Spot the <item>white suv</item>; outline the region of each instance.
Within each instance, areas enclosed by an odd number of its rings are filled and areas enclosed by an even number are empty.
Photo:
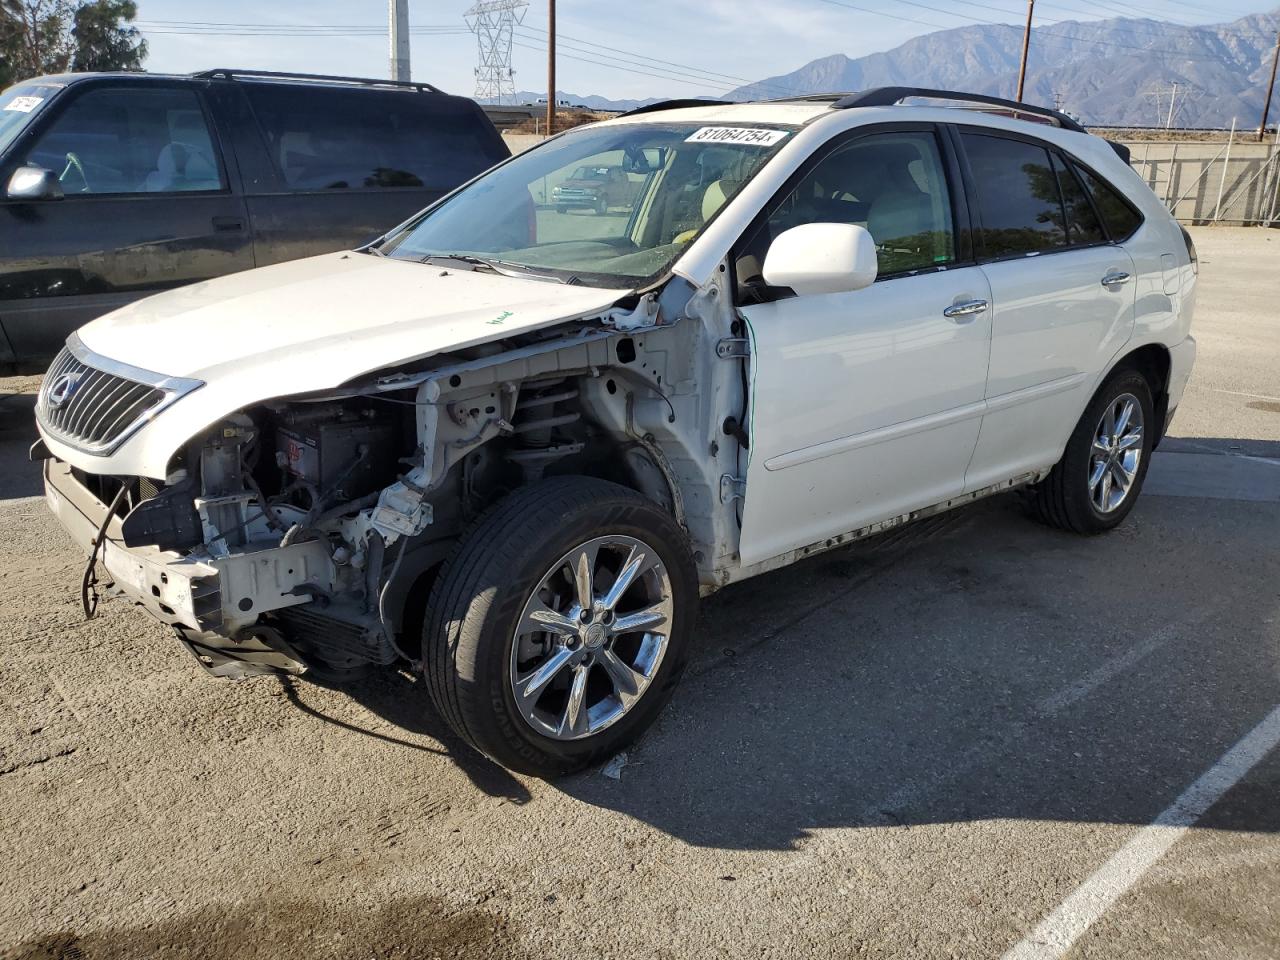
[[[698,595],[929,514],[1020,487],[1041,520],[1087,535],[1114,528],[1134,506],[1152,453],[1182,395],[1196,352],[1189,331],[1198,266],[1189,239],[1113,146],[1052,111],[953,93],[898,88],[760,104],[664,104],[563,134],[494,168],[365,249],[283,264],[157,295],[96,320],[73,336],[47,376],[37,409],[49,504],[90,557],[82,592],[87,613],[96,606],[98,578],[169,625],[207,668],[220,675],[309,670],[330,676],[406,661],[422,670],[438,710],[477,749],[517,770],[552,776],[609,755],[653,722],[690,657]],[[558,208],[556,187],[584,166],[624,170],[630,204],[593,216]]]

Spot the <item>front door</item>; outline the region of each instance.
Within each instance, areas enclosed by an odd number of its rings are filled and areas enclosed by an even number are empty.
[[[0,199],[0,319],[18,360],[32,360],[53,355],[71,331],[94,318],[150,293],[254,266],[244,199],[235,193],[199,92],[191,84],[120,81],[120,85],[88,85],[48,118],[9,165],[29,163],[59,172],[65,199],[25,202]]]
[[[836,144],[773,203],[736,255],[740,283],[767,257],[768,242],[782,231],[805,222],[857,223],[868,228],[879,249],[880,278],[870,287],[856,292],[780,298],[739,307],[749,326],[752,352],[751,439],[740,547],[741,563],[748,565],[945,500],[963,491],[965,471],[978,437],[990,344],[989,290],[985,276],[958,247],[950,162],[934,129],[920,127],[867,134]]]

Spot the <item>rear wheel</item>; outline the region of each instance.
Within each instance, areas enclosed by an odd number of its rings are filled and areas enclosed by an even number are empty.
[[[1047,478],[1031,490],[1031,503],[1037,518],[1050,525],[1083,534],[1103,533],[1119,525],[1133,508],[1141,490],[1149,464],[1154,431],[1153,402],[1148,382],[1137,370],[1122,369],[1111,376],[1094,397],[1069,440],[1064,455]]]
[[[518,771],[546,777],[559,775],[608,757],[640,734],[656,717],[672,693],[687,660],[697,597],[696,574],[683,531],[659,505],[625,488],[596,479],[575,477],[546,481],[514,493],[475,526],[438,579],[424,636],[425,665],[432,697],[439,711],[464,738],[495,761]]]

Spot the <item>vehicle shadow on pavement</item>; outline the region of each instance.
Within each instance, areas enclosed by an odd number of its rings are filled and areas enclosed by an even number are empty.
[[[35,394],[26,393],[15,394],[0,394],[0,461],[7,465],[0,473],[0,500],[37,496],[43,492],[40,464],[29,462],[28,450],[38,437],[34,419]]]
[[[432,708],[421,681],[396,670],[378,670],[369,672],[357,679],[329,683],[308,673],[305,680],[281,676],[280,682],[287,698],[294,707],[311,716],[350,731],[407,749],[426,752],[448,757],[470,780],[476,788],[489,796],[501,798],[515,804],[525,804],[530,798],[530,792],[523,784],[503,768],[477,752],[454,733]],[[366,728],[329,715],[304,702],[298,694],[298,683],[305,683],[334,691],[353,700],[400,730],[435,741],[441,748]]]
[[[1035,526],[1008,497],[973,507],[940,531],[893,548],[859,547],[829,554],[724,590],[702,605],[699,652],[664,719],[629,755],[618,782],[591,771],[554,784],[569,796],[634,817],[694,846],[728,849],[793,849],[825,830],[1007,820],[1147,824],[1280,702],[1280,658],[1273,626],[1278,618],[1280,511],[1276,506],[1153,497],[1142,500],[1124,528],[1102,538],[1080,538]],[[1263,764],[1199,822],[1202,827],[1280,833],[1280,764]]]

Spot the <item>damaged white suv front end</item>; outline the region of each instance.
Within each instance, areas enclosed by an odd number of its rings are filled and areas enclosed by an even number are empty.
[[[536,330],[607,309],[626,291],[554,288],[519,280],[354,254],[338,254],[254,272],[156,297],[106,317],[73,336],[50,369],[37,404],[50,506],[86,551],[98,542],[98,562],[117,589],[174,627],[215,672],[232,676],[269,669],[301,670],[306,663],[335,670],[392,662],[397,655],[378,608],[382,552],[391,542],[420,535],[435,519],[427,491],[436,467],[446,474],[465,451],[514,430],[519,393],[511,383],[461,390],[448,381],[478,377],[476,346],[496,338],[538,337]],[[426,370],[375,371],[387,356],[415,359],[415,353],[436,357]],[[376,275],[376,309],[350,298],[363,273]],[[574,330],[574,363],[589,367],[590,331]],[[108,350],[181,375],[163,374],[107,356]],[[447,395],[445,429],[437,424],[441,378]],[[199,325],[191,326],[191,304],[198,304]]]

